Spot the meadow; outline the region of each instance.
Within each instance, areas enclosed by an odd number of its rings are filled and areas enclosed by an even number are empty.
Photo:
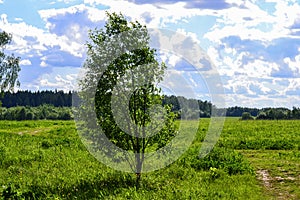
[[[136,191],[135,184],[135,175],[116,171],[98,162],[85,148],[78,135],[73,121],[0,121],[0,199],[300,199],[300,131],[300,120],[268,120],[242,121],[237,118],[227,118],[219,141],[211,153],[203,159],[198,159],[198,154],[209,124],[209,119],[201,119],[196,139],[187,151],[174,163],[163,169],[148,173],[142,175],[141,188]],[[188,127],[197,125],[197,121],[181,121],[188,132]]]

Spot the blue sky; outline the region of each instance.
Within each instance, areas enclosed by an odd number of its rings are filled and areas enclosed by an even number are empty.
[[[300,107],[300,1],[292,0],[197,0],[182,1],[174,0],[156,0],[152,1],[138,0],[55,0],[0,0],[0,29],[13,34],[13,43],[7,47],[7,51],[21,57],[20,90],[36,90],[55,89],[68,91],[75,88],[77,76],[84,61],[86,49],[84,45],[87,39],[88,30],[103,26],[105,22],[105,11],[121,12],[129,19],[137,20],[151,28],[169,29],[191,38],[205,51],[211,62],[217,69],[223,84],[227,106],[268,107]],[[191,72],[189,63],[177,56],[169,54],[161,54],[163,60],[172,68],[185,77],[189,86],[193,85],[198,98],[210,100],[207,83],[202,76],[197,76]],[[168,84],[184,91],[184,85],[174,77],[167,79]],[[209,69],[209,62],[202,61],[205,67]]]

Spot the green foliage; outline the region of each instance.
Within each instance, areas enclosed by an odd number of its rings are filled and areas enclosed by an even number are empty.
[[[266,113],[264,112],[260,112],[257,117],[256,119],[265,120],[263,119],[268,119],[268,117]]]
[[[255,108],[251,108],[235,106],[236,107],[230,107],[226,109],[226,116],[233,117],[241,117],[244,112],[248,112],[253,116],[257,116],[261,109]]]
[[[223,176],[224,176],[224,171],[214,167],[210,167],[209,172],[210,178],[213,180],[215,180]]]
[[[241,119],[244,120],[253,120],[254,119],[249,112],[244,112],[242,115]]]
[[[241,154],[234,151],[230,149],[219,148],[215,147],[210,154],[203,158],[200,158],[196,157],[191,163],[191,167],[192,167],[198,170],[211,170],[211,168],[222,169],[228,173],[230,175],[236,174],[253,173],[253,170],[249,163],[245,160]]]
[[[300,119],[300,115],[298,113],[300,109],[295,107],[294,107],[292,111],[286,108],[265,108],[260,111],[256,119],[263,120],[274,120],[291,119]]]

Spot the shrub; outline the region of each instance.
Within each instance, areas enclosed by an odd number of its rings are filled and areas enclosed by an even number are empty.
[[[244,112],[242,115],[241,119],[244,120],[253,120],[254,119],[249,112]]]
[[[260,112],[257,117],[256,119],[261,119],[259,120],[267,119],[268,118],[266,113],[264,112]]]
[[[202,158],[197,157],[192,161],[191,166],[192,167],[198,170],[209,170],[214,168],[218,169],[222,169],[228,173],[230,175],[236,174],[253,173],[253,170],[249,163],[248,163],[240,153],[234,151],[234,150],[222,148],[215,147],[206,157]]]

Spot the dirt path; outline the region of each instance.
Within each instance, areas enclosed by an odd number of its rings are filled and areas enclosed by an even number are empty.
[[[39,134],[37,133],[44,131],[42,129],[40,130],[29,130],[18,132],[19,135],[27,134],[34,135]]]
[[[265,189],[271,189],[272,187],[271,183],[270,182],[272,179],[267,170],[262,169],[260,170],[259,170],[256,172],[258,176],[258,179],[262,181],[264,186],[267,188]]]
[[[30,129],[18,132],[16,133],[20,135],[27,134],[32,135],[36,135],[42,132],[47,132],[53,129],[57,129],[55,128],[59,127],[54,125],[50,127],[45,128],[47,127],[40,128],[40,127],[38,128]]]
[[[273,177],[269,174],[268,170],[262,169],[256,171],[257,177],[263,184],[265,188],[274,198],[275,199],[279,200],[292,199],[296,199],[296,197],[295,196],[290,194],[286,191],[281,191],[276,188],[272,182],[274,183],[278,182],[283,184],[285,180],[286,181],[293,181],[296,179],[292,177],[283,178],[279,176]]]
[[[296,150],[244,150],[240,152],[248,159],[250,163],[256,171],[256,176],[262,187],[266,196],[266,199],[275,200],[280,200],[284,199],[293,200],[300,200],[300,153]]]

